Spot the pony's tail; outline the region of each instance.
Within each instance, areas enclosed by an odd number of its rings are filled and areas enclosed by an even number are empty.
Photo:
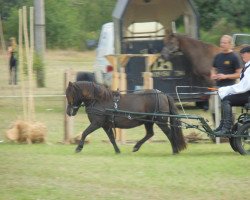
[[[173,142],[175,143],[175,147],[177,148],[178,152],[182,150],[186,149],[187,145],[185,141],[185,139],[183,135],[181,124],[181,122],[178,118],[170,117],[170,120],[171,130],[173,138]],[[169,106],[171,116],[172,115],[176,115],[178,114],[178,110],[174,102],[174,100],[173,98],[168,96]]]

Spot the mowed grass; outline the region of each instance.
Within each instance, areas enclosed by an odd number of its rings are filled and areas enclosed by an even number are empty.
[[[237,154],[232,151],[227,144],[216,145],[212,144],[190,144],[187,150],[176,156],[171,155],[171,151],[168,143],[146,143],[138,153],[131,153],[132,146],[128,144],[126,145],[120,145],[122,153],[118,155],[114,154],[112,147],[109,143],[97,141],[93,141],[86,145],[84,149],[81,153],[77,154],[73,153],[75,146],[54,144],[48,145],[27,145],[1,144],[0,151],[0,164],[1,180],[0,185],[1,199],[21,199],[25,200],[30,199],[105,199],[122,199],[126,200],[143,199],[230,199],[249,199],[250,193],[248,189],[249,183],[249,166],[250,162],[248,157]]]
[[[5,132],[14,121],[22,118],[22,104],[20,98],[0,98],[0,140],[4,140],[0,145],[0,199],[7,200],[26,200],[41,199],[48,200],[52,199],[73,200],[83,199],[90,200],[100,199],[104,200],[177,199],[201,199],[222,200],[249,199],[250,195],[249,185],[250,181],[249,169],[250,163],[249,156],[242,156],[232,150],[228,143],[214,144],[208,141],[203,143],[189,144],[187,149],[179,154],[173,156],[170,144],[161,131],[155,127],[155,135],[151,142],[146,142],[138,152],[132,153],[134,142],[144,137],[144,128],[140,127],[124,131],[128,144],[118,144],[121,150],[121,154],[115,154],[113,148],[105,134],[102,130],[95,131],[89,138],[90,143],[85,145],[83,151],[78,154],[73,153],[77,145],[62,145],[64,134],[64,96],[35,98],[36,112],[36,120],[46,124],[48,131],[48,144],[39,144],[31,145],[10,143],[4,138]],[[64,94],[63,75],[66,69],[91,71],[94,61],[95,52],[51,51],[46,54],[46,88],[35,88],[35,94]],[[20,95],[20,86],[9,86],[7,82],[8,76],[6,68],[2,67],[0,71],[0,84],[2,95]],[[85,113],[82,108],[74,119],[74,136],[82,132],[89,124]],[[190,108],[185,112],[200,115],[210,120],[210,113]],[[187,134],[197,130],[190,129],[183,131]],[[4,59],[0,59],[1,65],[4,64]],[[207,134],[200,133],[205,139]]]

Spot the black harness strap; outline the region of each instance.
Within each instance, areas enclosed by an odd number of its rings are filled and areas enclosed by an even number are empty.
[[[121,98],[119,89],[118,88],[116,92],[114,92],[113,99],[113,106],[115,111],[118,109],[119,105],[120,98]],[[116,139],[117,133],[116,134],[115,123],[115,116],[114,111],[111,116],[111,119],[112,127],[109,128],[112,128],[113,127],[115,139]]]
[[[159,109],[160,102],[159,101],[159,94],[157,90],[155,88],[154,90],[155,98],[156,102],[155,100],[155,106],[154,113],[158,113]],[[152,117],[152,120],[153,122],[156,117],[154,114]]]

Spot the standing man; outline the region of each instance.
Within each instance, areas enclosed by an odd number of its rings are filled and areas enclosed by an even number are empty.
[[[245,63],[245,66],[242,71],[240,75],[240,81],[236,84],[219,88],[218,93],[221,99],[222,103],[222,111],[224,118],[223,124],[221,125],[220,123],[221,129],[217,131],[215,131],[215,134],[220,135],[229,134],[231,130],[232,124],[233,126],[232,113],[232,106],[242,106],[246,104],[247,103],[250,96],[250,46],[249,46],[242,48],[240,52],[242,58]]]
[[[232,47],[233,46],[232,41],[232,37],[228,35],[223,35],[220,40],[220,45],[222,52],[216,55],[214,59],[211,75],[212,79],[216,80],[216,86],[220,87],[235,84],[235,80],[239,78],[240,76],[241,68],[239,59],[237,55],[233,52]]]
[[[214,79],[216,82],[216,86],[220,88],[220,87],[227,86],[235,84],[236,80],[236,79],[240,78],[241,66],[238,56],[233,52],[232,48],[233,46],[232,41],[232,37],[228,35],[223,35],[220,40],[220,45],[222,52],[216,55],[214,59],[213,65],[211,73],[211,79]],[[210,110],[211,110],[214,121],[215,121],[215,115],[214,98],[210,98]],[[223,127],[219,126],[216,130],[217,131],[221,129]],[[223,124],[223,120],[222,119],[221,124]]]

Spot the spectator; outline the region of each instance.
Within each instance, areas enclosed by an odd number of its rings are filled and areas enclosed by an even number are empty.
[[[17,46],[16,39],[13,37],[10,38],[10,43],[8,49],[9,65],[9,84],[15,84],[16,86],[17,82]]]
[[[216,86],[220,88],[220,87],[227,86],[235,84],[236,80],[240,77],[241,68],[241,64],[239,59],[237,55],[233,52],[232,48],[233,46],[232,41],[232,37],[228,35],[223,35],[220,40],[220,45],[222,52],[216,55],[214,59],[213,65],[211,73],[211,79],[214,79],[216,82]],[[215,114],[214,97],[210,98],[210,109],[212,113],[213,120],[215,121]],[[219,126],[215,131],[217,131],[221,129],[223,127]],[[220,124],[222,125],[223,123],[223,117],[222,115],[222,120]]]

